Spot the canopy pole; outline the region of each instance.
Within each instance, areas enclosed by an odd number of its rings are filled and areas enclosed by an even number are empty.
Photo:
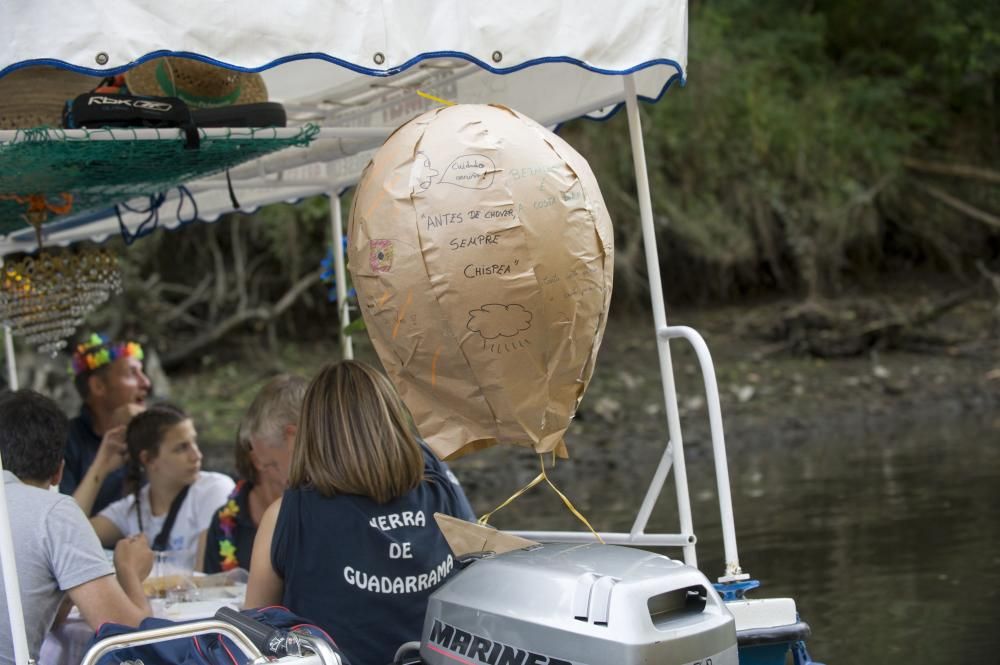
[[[8,388],[12,391],[19,389],[16,367],[16,360],[13,343],[13,336],[10,326],[4,325],[5,345],[5,358],[8,376]],[[4,258],[0,255],[0,267],[4,266]]]
[[[16,564],[6,496],[5,482],[0,482],[0,564],[2,568],[4,587],[13,643],[15,664],[20,665],[28,665],[30,661],[19,585],[16,570]],[[0,457],[0,476],[3,471],[2,455]]]
[[[331,222],[332,238],[332,253],[334,260],[338,316],[339,342],[342,354],[342,359],[353,359],[354,357],[352,337],[344,332],[350,321],[350,313],[347,295],[347,279],[344,255],[344,239],[342,219],[341,200],[339,194],[330,193]]]
[[[628,75],[623,77],[627,115],[636,183],[647,271],[650,287],[655,331],[665,328],[667,324],[656,242],[651,200],[634,76]],[[687,536],[688,542],[683,548],[685,564],[697,567],[696,542],[693,525],[674,376],[668,339],[657,336],[657,345],[667,418],[669,440],[667,445],[671,447],[681,535]],[[659,465],[670,464],[666,454]],[[643,503],[647,504],[650,500],[648,494]],[[660,476],[659,469],[654,477]],[[651,484],[650,493],[654,490]]]
[[[13,336],[10,326],[4,326],[5,344],[5,356],[8,379],[8,386],[11,391],[18,390],[19,386],[16,365],[16,360],[13,342]]]
[[[0,563],[13,644],[15,664],[26,665],[30,662],[23,611],[16,567],[12,536],[6,498],[6,489],[3,477],[3,462],[0,454]],[[11,327],[4,325],[5,341],[5,356],[8,375],[8,386],[11,392],[19,388]],[[0,256],[0,268],[4,263],[4,259]]]

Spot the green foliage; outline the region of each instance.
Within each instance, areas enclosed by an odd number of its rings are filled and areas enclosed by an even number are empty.
[[[692,4],[688,86],[672,92],[659,104],[642,108],[656,223],[669,254],[664,264],[667,293],[675,298],[730,295],[748,290],[777,289],[817,295],[839,291],[846,270],[858,271],[859,257],[876,257],[883,251],[882,197],[904,200],[901,159],[917,149],[941,140],[961,121],[977,147],[998,116],[966,101],[997,87],[1000,8],[971,3],[911,2],[864,3],[857,0],[791,6],[777,1],[726,0]],[[605,126],[577,123],[568,133],[594,165],[618,229],[619,265],[618,288],[637,296],[642,289],[636,208],[625,202],[634,196],[635,187],[625,118],[617,117]],[[989,158],[975,154],[959,156],[972,164]],[[899,211],[908,218],[915,210]]]
[[[324,237],[325,230],[329,227],[330,211],[330,202],[326,196],[317,196],[295,204],[280,204],[262,208],[255,214],[251,230],[252,238],[263,247],[274,248],[298,248],[303,245],[314,245],[315,241]],[[279,264],[283,275],[292,278],[303,272],[303,257],[300,252],[275,252]],[[320,258],[309,256],[309,260],[318,265]]]
[[[217,339],[215,331],[222,331],[220,341],[228,334],[265,333],[269,346],[276,346],[278,338],[313,339],[336,327],[336,307],[327,300],[322,285],[311,286],[296,297],[291,306],[272,321],[254,314],[276,305],[302,280],[319,277],[320,263],[329,247],[329,200],[318,196],[295,205],[270,206],[253,215],[228,215],[211,224],[192,224],[169,232],[160,230],[126,247],[118,240],[111,241],[122,246],[121,259],[125,291],[116,307],[99,308],[88,322],[88,326],[117,334],[120,330],[148,341],[172,364],[202,357],[208,346]],[[183,352],[192,342],[208,338],[188,355]],[[223,354],[237,349],[230,343],[216,347]],[[238,319],[234,327],[227,322]]]

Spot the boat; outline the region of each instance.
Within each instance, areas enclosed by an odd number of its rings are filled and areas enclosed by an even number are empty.
[[[170,3],[134,0],[126,3],[79,2],[72,10],[79,20],[64,21],[65,10],[45,1],[23,6],[0,24],[0,79],[28,66],[48,65],[94,76],[111,76],[163,55],[187,58],[237,71],[261,72],[272,98],[285,105],[290,127],[279,130],[200,129],[200,141],[275,142],[274,152],[179,175],[174,183],[138,184],[123,201],[95,193],[96,202],[67,212],[50,203],[40,227],[9,228],[0,238],[0,256],[89,240],[100,241],[120,233],[130,241],[157,227],[172,228],[195,220],[212,221],[237,207],[249,213],[265,205],[323,194],[330,197],[338,308],[343,328],[349,323],[340,194],[356,182],[377,147],[401,124],[444,101],[504,104],[550,128],[583,115],[598,120],[623,110],[628,117],[638,199],[667,420],[663,452],[630,532],[600,534],[604,544],[595,544],[589,532],[528,531],[518,534],[543,545],[474,560],[435,594],[418,654],[400,655],[432,662],[536,663],[647,662],[708,665],[782,663],[790,656],[796,665],[813,663],[804,643],[810,628],[799,618],[793,599],[747,597],[757,584],[740,565],[719,396],[712,359],[704,339],[693,328],[668,324],[660,277],[639,110],[640,101],[656,103],[672,85],[686,84],[687,0],[568,3],[518,0],[487,7],[450,0],[436,3],[289,0],[283,3],[245,2],[236,7],[186,0]],[[726,566],[712,583],[700,572],[670,348],[672,340],[693,345],[705,384]],[[0,171],[5,170],[5,148],[48,142],[132,143],[169,152],[189,138],[179,129],[0,130]],[[461,618],[510,615],[543,602],[525,580],[542,567],[576,605],[559,621],[545,614],[486,632]],[[256,627],[208,620],[96,645],[84,663],[120,646],[220,630],[234,640],[250,660],[261,656]],[[20,611],[5,501],[0,487],[0,550],[19,665],[28,661],[23,629],[14,615]],[[680,527],[678,533],[645,533],[648,521],[672,472]],[[502,606],[475,594],[476,580],[500,575],[515,592]],[[321,642],[303,640],[303,651],[279,661],[340,662]],[[613,604],[626,603],[623,612],[648,629],[641,633],[607,630]],[[652,596],[643,596],[631,572],[638,566],[653,568],[652,578],[667,584]],[[595,660],[560,656],[573,637],[592,636]],[[6,330],[9,385],[17,387],[10,328]],[[644,552],[642,547],[666,547],[680,552],[677,559]],[[339,338],[345,358],[352,354],[349,336]],[[15,33],[46,36],[29,42]]]

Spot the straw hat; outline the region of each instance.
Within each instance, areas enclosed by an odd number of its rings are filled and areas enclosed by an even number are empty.
[[[23,129],[43,126],[62,127],[62,115],[66,102],[94,89],[103,79],[49,66],[34,66],[16,70],[0,78],[0,129]]]
[[[166,57],[156,59],[140,64],[125,74],[125,80],[130,94],[141,96],[157,96],[178,97],[192,108],[210,108],[240,104],[266,102],[268,98],[266,87],[260,74],[232,71],[218,66],[186,58]]]

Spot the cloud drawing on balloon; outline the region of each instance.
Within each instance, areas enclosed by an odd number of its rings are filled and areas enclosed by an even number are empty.
[[[470,331],[478,333],[486,340],[492,340],[500,337],[511,338],[530,328],[532,317],[532,313],[519,304],[485,304],[481,308],[469,311],[470,318],[466,326]]]

